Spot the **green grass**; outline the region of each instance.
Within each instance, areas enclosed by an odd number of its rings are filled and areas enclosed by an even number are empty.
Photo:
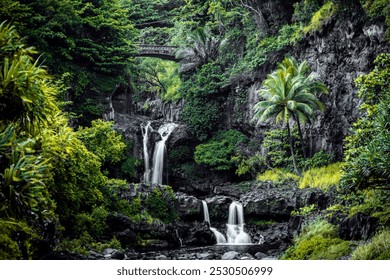
[[[305,188],[309,187],[314,188],[318,188],[327,191],[332,187],[338,185],[341,176],[340,171],[340,163],[335,163],[324,167],[314,168],[307,170],[303,175],[299,182],[299,188]]]
[[[276,169],[264,171],[266,172],[259,174],[258,174],[256,179],[257,181],[268,182],[270,181],[276,184],[282,184],[290,181],[294,182],[298,182],[299,180],[299,176],[284,169],[274,168]]]
[[[388,228],[375,235],[370,243],[357,247],[355,251],[352,254],[352,260],[390,260],[390,228]]]
[[[307,33],[311,33],[316,31],[320,31],[327,22],[336,14],[338,10],[338,6],[332,2],[327,2],[316,12],[313,15],[309,24],[303,28],[303,32],[307,34]]]
[[[294,238],[293,245],[289,247],[281,258],[288,260],[331,260],[338,259],[344,256],[348,256],[350,254],[351,250],[349,242],[343,240],[338,237],[336,227],[325,220],[318,219],[306,225],[302,230],[301,234],[300,234]]]

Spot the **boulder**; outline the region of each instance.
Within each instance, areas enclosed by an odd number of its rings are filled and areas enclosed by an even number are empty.
[[[366,240],[370,238],[374,234],[377,227],[378,219],[370,216],[366,214],[359,212],[353,216],[344,218],[340,225],[339,230],[339,234],[341,238],[349,240]]]
[[[239,253],[235,251],[231,251],[224,253],[221,259],[224,260],[229,260],[238,259]]]

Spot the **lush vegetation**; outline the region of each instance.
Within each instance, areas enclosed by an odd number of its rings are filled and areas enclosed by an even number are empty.
[[[266,121],[271,118],[275,119],[276,123],[284,123],[287,127],[287,133],[294,169],[297,174],[299,173],[297,166],[294,149],[294,143],[291,134],[290,119],[293,119],[297,124],[303,147],[303,142],[301,130],[301,123],[304,123],[314,117],[315,110],[323,110],[324,106],[316,97],[314,93],[327,93],[327,88],[323,83],[316,81],[313,73],[309,73],[310,70],[306,62],[298,64],[296,60],[292,58],[285,58],[276,71],[268,75],[267,79],[263,82],[263,86],[259,92],[260,96],[265,99],[257,103],[254,108],[255,112],[254,118],[257,119],[258,123]]]
[[[125,102],[132,114],[154,114],[148,108],[161,101],[184,104],[179,121],[186,125],[191,141],[169,149],[169,171],[187,182],[204,180],[204,175],[213,172],[210,180],[235,181],[238,190],[248,192],[254,184],[290,188],[304,192],[309,188],[331,195],[335,204],[323,211],[316,204],[305,205],[290,214],[301,216],[306,222],[284,255],[284,259],[389,259],[390,111],[390,54],[380,54],[373,62],[373,69],[356,80],[357,97],[361,101],[360,112],[347,137],[339,140],[345,144],[343,157],[311,147],[308,141],[309,124],[315,123],[319,114],[324,122],[334,107],[327,95],[328,89],[311,70],[307,61],[298,61],[290,55],[296,47],[305,48],[315,36],[326,36],[329,29],[346,16],[353,22],[360,16],[360,21],[390,24],[390,6],[386,0],[304,0],[291,2],[288,13],[275,19],[264,1],[188,0],[98,0],[0,0],[0,135],[0,259],[25,259],[37,257],[54,249],[87,254],[91,249],[99,251],[106,247],[117,248],[146,244],[152,233],[134,235],[127,239],[111,233],[108,223],[113,217],[136,224],[175,224],[179,218],[174,208],[174,186],[147,186],[141,191],[136,184],[142,172],[138,135],[130,139],[118,133],[113,122],[102,121],[102,116],[110,109],[108,101]],[[377,229],[372,239],[354,243],[340,238],[336,220],[353,217],[359,213],[375,219]],[[177,46],[176,59],[181,62],[149,58],[136,58],[138,44]],[[253,116],[247,105],[255,99],[247,94],[257,82],[262,83]],[[271,222],[253,219],[251,224],[265,226]],[[253,123],[242,124],[252,117],[260,128]],[[390,33],[387,27],[386,37],[390,42]]]
[[[338,238],[337,232],[337,228],[333,225],[324,220],[318,219],[306,225],[299,236],[294,239],[294,245],[289,248],[283,256],[282,259],[297,260],[302,260],[306,259],[316,260],[320,259],[333,260],[340,258],[349,254],[352,250],[349,242]]]

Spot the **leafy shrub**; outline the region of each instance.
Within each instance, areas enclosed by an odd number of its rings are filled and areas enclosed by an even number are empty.
[[[102,236],[106,228],[106,219],[108,215],[108,211],[102,206],[96,208],[90,213],[92,214],[85,213],[81,213],[77,215],[76,220],[76,230],[80,232],[89,232],[87,233],[96,239],[97,239]]]
[[[304,188],[308,187],[315,188],[319,188],[323,190],[329,190],[333,186],[337,186],[339,183],[341,175],[340,172],[340,163],[335,163],[324,167],[314,168],[305,171],[299,183],[299,188]]]
[[[244,175],[249,173],[252,174],[256,172],[258,170],[265,167],[265,157],[261,155],[257,152],[254,156],[246,157],[239,155],[232,157],[232,160],[237,163],[237,168],[235,172],[238,176]]]
[[[390,204],[389,206],[390,195],[388,191],[380,189],[367,189],[359,193],[359,199],[349,204],[349,216],[352,216],[360,212],[361,212],[379,219],[379,224],[386,225],[390,218]]]
[[[316,205],[314,204],[313,204],[306,206],[302,207],[297,211],[292,211],[291,214],[293,216],[299,215],[302,216],[310,215],[312,213],[316,210]]]
[[[268,60],[268,55],[274,52],[278,51],[287,46],[298,42],[302,38],[300,25],[285,25],[279,29],[278,35],[274,36],[270,36],[263,38],[259,41],[259,37],[254,34],[254,37],[248,38],[247,46],[248,52],[245,56],[243,62],[243,70],[247,70],[247,68],[254,69],[264,63]]]
[[[137,158],[130,156],[129,156],[125,158],[125,160],[121,163],[120,168],[120,176],[121,178],[125,178],[129,180],[131,183],[131,180],[135,180],[137,177],[137,168],[142,165],[141,161]]]
[[[81,128],[77,133],[79,139],[86,145],[87,149],[97,155],[102,163],[106,162],[115,163],[119,161],[124,157],[123,153],[126,146],[123,140],[123,137],[114,130],[113,129],[113,122],[106,122],[99,119],[91,122],[91,127],[87,128]]]
[[[285,129],[273,129],[265,132],[265,137],[263,141],[262,146],[266,152],[265,154],[267,165],[278,168],[288,168],[292,166],[292,161],[289,142],[287,130]],[[294,150],[296,154],[296,158],[299,159],[299,153],[301,147],[299,143],[299,134],[295,126],[291,131],[291,136],[293,139],[294,146]]]
[[[325,166],[330,164],[334,159],[333,155],[331,155],[321,150],[313,155],[313,156],[304,160],[300,163],[301,167],[306,170],[311,168],[315,168]]]
[[[144,203],[144,205],[151,216],[157,218],[166,223],[172,222],[177,219],[177,214],[173,206],[174,199],[173,189],[169,186],[164,186],[162,190],[155,188],[148,196]]]
[[[388,228],[381,231],[376,234],[372,239],[370,243],[363,245],[358,246],[355,251],[353,251],[352,255],[352,259],[357,260],[390,260],[390,229]]]
[[[352,125],[352,134],[346,138],[345,164],[343,166],[343,175],[341,181],[341,185],[343,190],[348,194],[351,190],[356,191],[368,188],[388,188],[390,175],[390,106],[390,54],[381,54],[375,60],[375,69],[368,74],[360,76],[356,81],[358,88],[358,96],[364,101],[360,108],[362,112],[361,117]]]
[[[294,11],[293,18],[294,22],[307,24],[310,20],[313,15],[320,7],[319,0],[302,0],[304,1],[299,1],[295,3],[294,4]]]
[[[282,259],[295,260],[305,260],[309,259],[312,260],[323,259],[330,260],[337,259],[350,254],[351,250],[349,242],[339,239],[337,233],[337,228],[333,225],[322,219],[317,219],[303,227],[302,231],[298,236],[294,238],[293,245],[289,247],[282,257]]]
[[[243,134],[235,130],[230,130],[223,132],[219,132],[211,139],[207,143],[198,145],[195,150],[194,157],[196,163],[200,164],[204,164],[210,166],[214,170],[230,170],[235,164],[233,157],[236,150],[238,144],[244,141],[246,138]]]
[[[299,180],[299,176],[293,173],[291,173],[284,169],[280,169],[276,168],[272,170],[268,170],[261,174],[258,174],[256,180],[259,181],[265,181],[263,182],[269,181],[273,182],[276,184],[284,184],[290,182],[297,183]]]
[[[218,101],[213,100],[209,100],[205,98],[197,97],[187,99],[181,115],[182,120],[188,125],[189,131],[200,141],[205,141],[212,133],[218,129],[220,123],[221,115],[220,105]]]
[[[337,12],[338,10],[338,6],[334,3],[330,1],[326,3],[318,10],[318,11],[314,13],[309,24],[303,28],[303,32],[306,33],[310,33],[318,31],[320,31],[325,24],[332,19]]]

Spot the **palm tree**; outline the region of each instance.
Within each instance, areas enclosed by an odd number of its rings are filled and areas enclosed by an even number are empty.
[[[316,92],[323,93],[329,92],[323,83],[316,81],[314,73],[309,73],[309,68],[307,62],[298,63],[294,58],[285,58],[278,66],[277,70],[267,76],[262,87],[259,91],[260,96],[266,100],[258,102],[254,107],[255,111],[254,119],[257,119],[258,123],[275,117],[276,123],[286,123],[295,173],[299,174],[296,163],[294,150],[290,127],[290,120],[293,119],[298,125],[302,148],[304,151],[303,140],[301,129],[301,125],[311,120],[314,116],[315,110],[324,110],[324,104],[319,101],[315,95]]]
[[[200,27],[190,33],[187,39],[189,46],[179,49],[176,53],[177,58],[181,59],[180,64],[180,72],[188,72],[196,68],[209,62],[217,57],[219,51],[219,47],[223,44],[223,40],[220,40],[212,35],[210,30]]]

